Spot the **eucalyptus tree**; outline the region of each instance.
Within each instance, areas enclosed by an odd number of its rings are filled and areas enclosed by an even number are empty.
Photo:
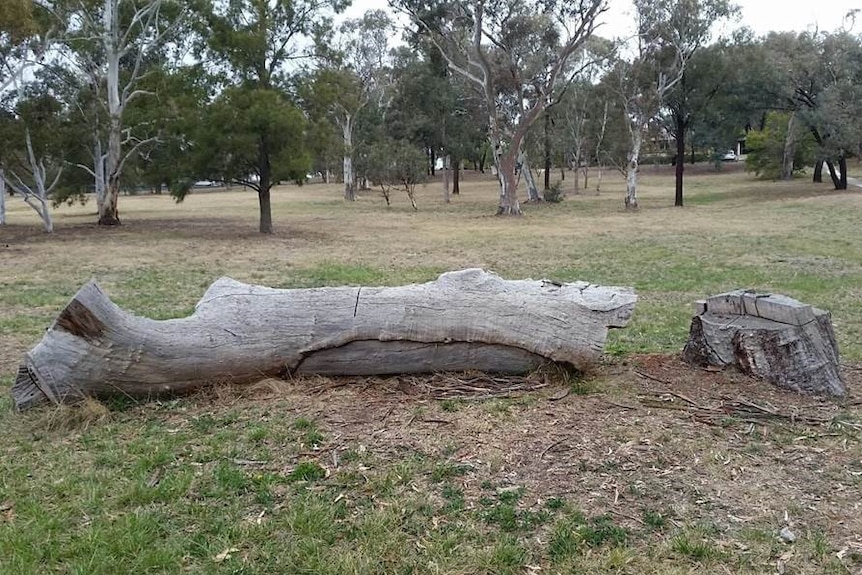
[[[37,213],[41,220],[45,231],[49,233],[53,232],[53,221],[51,213],[52,194],[59,182],[65,166],[65,145],[61,135],[66,127],[62,103],[54,97],[44,85],[30,84],[19,87],[14,98],[6,98],[7,105],[0,113],[0,178],[4,182],[1,192],[5,195],[6,186]]]
[[[87,0],[78,2],[58,0],[57,7],[65,11],[67,25],[60,57],[64,60],[59,67],[72,67],[72,78],[76,79],[79,92],[93,108],[80,108],[81,112],[93,121],[90,163],[80,165],[93,179],[98,207],[98,224],[107,226],[120,225],[118,202],[125,167],[142,149],[157,142],[157,136],[139,137],[136,128],[127,122],[126,112],[136,99],[152,96],[151,92],[141,88],[141,82],[153,67],[161,64],[163,52],[170,41],[177,41],[176,34],[184,18],[183,5],[176,0]]]
[[[408,13],[443,56],[449,68],[469,81],[482,97],[488,118],[489,138],[500,184],[498,214],[517,215],[522,214],[517,195],[515,170],[527,132],[555,98],[555,92],[578,72],[569,72],[570,59],[578,54],[597,26],[597,19],[606,9],[606,0],[525,0],[445,0],[427,3],[420,0],[394,0],[395,4]]]
[[[381,10],[369,10],[361,17],[344,21],[337,31],[318,40],[318,56],[320,64],[312,74],[306,92],[306,108],[314,111],[313,116],[324,116],[334,123],[341,135],[342,169],[345,200],[352,201],[356,199],[357,183],[354,161],[357,143],[354,139],[358,121],[368,107],[385,110],[391,83],[391,40],[394,35],[394,25],[387,13]]]
[[[627,209],[638,209],[637,176],[644,135],[663,107],[669,105],[674,119],[672,124],[677,136],[677,146],[682,146],[683,154],[685,149],[684,137],[689,124],[691,107],[687,98],[689,91],[685,88],[686,70],[693,57],[709,38],[713,24],[718,20],[729,17],[734,10],[727,0],[635,0],[636,35],[630,58],[621,60],[616,74],[630,134],[630,143],[626,168],[626,191],[625,204]],[[677,161],[676,205],[682,205],[682,161]],[[678,94],[674,102],[668,102],[672,93]]]
[[[310,164],[304,145],[305,119],[287,89],[294,64],[313,55],[315,38],[323,34],[329,25],[331,14],[344,8],[344,0],[197,0],[193,3],[199,28],[199,55],[206,62],[214,80],[214,90],[221,93],[208,111],[207,122],[192,149],[199,169],[212,168],[220,179],[251,187],[258,194],[260,217],[259,231],[265,234],[272,234],[271,191],[277,180],[303,177]],[[237,144],[248,147],[239,150]]]

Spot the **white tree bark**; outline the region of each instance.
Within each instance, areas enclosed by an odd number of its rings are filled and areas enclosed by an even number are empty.
[[[355,201],[356,197],[356,185],[352,161],[353,149],[352,139],[353,125],[352,118],[350,114],[345,113],[344,118],[341,122],[344,149],[343,164],[344,194],[344,198],[349,201]]]
[[[562,284],[546,281],[509,281],[478,269],[443,274],[434,282],[396,287],[357,287],[281,290],[243,284],[224,277],[211,285],[189,318],[159,321],[134,316],[114,305],[94,282],[86,285],[71,300],[37,346],[26,354],[12,392],[19,410],[45,401],[70,402],[85,396],[123,395],[144,396],[189,390],[218,381],[242,383],[294,373],[357,375],[475,369],[516,373],[529,371],[547,360],[579,365],[602,351],[609,328],[625,327],[637,300],[631,289],[594,286],[583,282]]]
[[[597,176],[596,193],[600,195],[604,169],[604,163],[602,157],[602,149],[606,132],[608,116],[608,103],[606,100],[604,107],[601,128],[596,143],[596,147],[595,151],[596,155],[598,172]],[[588,169],[585,173],[585,188],[587,185],[586,181],[587,179]]]
[[[643,133],[643,125],[638,121],[630,121],[629,123],[631,140],[626,169],[626,192],[625,203],[626,209],[638,209],[638,204],[637,192],[638,184],[638,178],[639,158],[642,145]]]
[[[155,46],[162,42],[181,18],[177,17],[173,25],[158,27],[162,0],[146,0],[138,5],[122,0],[101,0],[98,17],[89,12],[98,8],[82,4],[74,20],[80,27],[78,31],[82,39],[95,41],[97,49],[86,49],[76,52],[80,70],[98,88],[104,86],[106,93],[100,103],[107,115],[106,137],[95,133],[93,167],[78,165],[94,177],[100,225],[116,225],[120,223],[117,205],[125,162],[144,145],[158,138],[136,139],[124,122],[125,109],[133,100],[147,92],[135,88],[144,74],[145,60]],[[120,12],[127,6],[130,11],[121,21]]]
[[[499,39],[507,33],[504,23],[510,19],[505,13],[495,14],[495,18],[485,18],[489,11],[485,0],[475,0],[459,5],[459,20],[471,23],[469,30],[461,30],[470,35],[469,42],[453,40],[465,40],[461,34],[452,34],[453,38],[440,34],[437,27],[430,26],[410,4],[401,0],[393,0],[391,5],[398,7],[410,16],[429,33],[428,37],[435,45],[451,70],[461,76],[481,91],[489,117],[489,140],[492,147],[501,189],[497,215],[521,215],[514,169],[524,139],[531,126],[542,114],[553,99],[558,82],[570,81],[567,65],[571,56],[580,50],[591,36],[597,24],[597,18],[608,8],[604,0],[586,0],[572,5],[560,4],[566,8],[555,13],[552,7],[547,16],[559,19],[566,34],[553,57],[549,59],[542,81],[530,86],[530,98],[523,81],[517,55],[506,53],[505,43]],[[511,126],[505,125],[494,68],[488,52],[495,52],[493,58],[508,57],[515,86],[512,90],[520,99],[518,112],[511,119]],[[503,3],[495,6],[501,13],[507,8]]]
[[[44,232],[53,233],[53,222],[49,197],[50,193],[57,184],[62,173],[62,169],[58,169],[56,176],[51,184],[47,183],[48,170],[45,165],[44,159],[36,156],[29,130],[25,130],[25,142],[27,150],[26,163],[27,179],[32,181],[32,185],[28,183],[17,173],[13,170],[0,170],[0,177],[4,182],[4,189],[6,184],[29,205],[39,216],[42,221]]]
[[[530,167],[527,155],[522,149],[519,156],[519,162],[521,166],[521,173],[523,174],[528,195],[528,201],[536,203],[543,201],[539,191],[533,174]]]

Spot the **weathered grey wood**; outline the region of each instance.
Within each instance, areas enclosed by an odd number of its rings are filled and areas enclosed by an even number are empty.
[[[683,351],[683,358],[691,364],[701,366],[735,366],[745,372],[763,379],[779,387],[805,393],[845,396],[846,390],[840,375],[838,349],[829,313],[812,307],[785,296],[770,294],[757,294],[751,291],[737,291],[708,298],[704,307],[697,305],[699,313],[693,318],[688,341]]]
[[[189,318],[159,321],[135,316],[115,306],[94,282],[84,286],[60,314],[40,343],[26,355],[12,391],[19,410],[43,402],[72,402],[84,396],[124,395],[141,396],[186,391],[217,382],[248,382],[296,372],[354,375],[474,369],[515,373],[526,372],[546,360],[576,364],[602,351],[609,328],[626,326],[637,298],[630,289],[594,286],[583,282],[562,284],[530,280],[508,281],[479,269],[446,273],[431,283],[393,287],[354,287],[281,290],[244,284],[225,277],[209,288]]]

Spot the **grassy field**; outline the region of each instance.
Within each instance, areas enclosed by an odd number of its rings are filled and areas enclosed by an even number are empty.
[[[343,203],[336,185],[287,186],[274,191],[274,237],[257,235],[256,195],[240,191],[195,193],[179,206],[162,196],[122,197],[119,229],[97,229],[92,205],[58,208],[55,235],[44,235],[25,205],[10,199],[8,225],[0,228],[0,427],[0,573],[545,573],[859,573],[862,567],[862,448],[859,443],[862,345],[862,189],[836,193],[826,184],[757,182],[734,165],[719,173],[697,166],[687,180],[687,207],[672,208],[673,177],[667,168],[644,168],[640,212],[622,210],[623,181],[611,174],[600,195],[585,192],[556,205],[525,206],[525,218],[494,218],[495,184],[469,172],[461,195],[445,206],[437,184],[418,189],[418,212],[400,195],[389,209],[375,191],[366,193],[354,204]],[[157,319],[187,315],[211,281],[222,275],[276,287],[395,284],[433,279],[439,272],[466,267],[486,267],[510,278],[537,277],[634,286],[641,297],[630,327],[611,334],[607,360],[582,380],[541,379],[536,391],[479,401],[417,378],[271,381],[246,389],[224,387],[194,396],[144,404],[118,401],[14,415],[6,391],[20,359],[81,284],[94,277],[125,308]],[[780,393],[737,375],[688,370],[675,357],[686,339],[694,299],[741,287],[784,293],[832,312],[852,397],[842,405]],[[742,399],[780,414],[766,418],[729,409]],[[795,534],[794,544],[778,538],[784,526]]]

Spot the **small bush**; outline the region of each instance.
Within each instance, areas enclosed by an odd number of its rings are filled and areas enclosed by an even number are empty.
[[[549,189],[544,190],[543,196],[545,201],[551,203],[559,203],[563,201],[565,194],[562,181],[557,181],[552,184]]]

